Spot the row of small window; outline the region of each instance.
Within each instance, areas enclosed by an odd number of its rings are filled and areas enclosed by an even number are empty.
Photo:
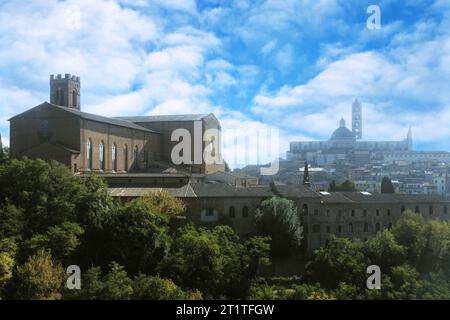
[[[308,207],[307,205],[303,205],[302,209],[302,213],[304,216],[308,216]],[[434,214],[434,210],[433,206],[429,206],[428,211],[429,215],[433,215]],[[448,214],[448,210],[447,206],[443,206],[443,212],[446,216]],[[362,209],[362,216],[366,217],[368,213],[368,209],[364,209],[363,211]],[[380,216],[381,210],[376,208],[375,212],[376,216]],[[338,210],[337,215],[340,218],[343,214],[343,210]],[[421,213],[419,206],[415,206],[415,212],[417,213]],[[387,209],[386,212],[387,216],[391,216],[392,211],[390,210],[392,209]],[[353,218],[356,214],[356,210],[352,209],[351,211],[351,215]],[[319,209],[314,209],[314,215],[317,216],[319,215]],[[326,211],[326,216],[329,217],[332,210],[328,209]],[[401,207],[401,212],[405,212],[405,207]]]
[[[321,225],[316,224],[312,226],[312,233],[321,233]],[[348,224],[347,232],[349,233],[353,233],[354,231],[354,225],[351,223]],[[363,230],[363,232],[369,232],[369,225],[368,223],[364,223]],[[381,224],[376,222],[375,227],[375,232],[377,232],[381,230]],[[341,225],[337,226],[337,233],[342,233],[343,231],[343,227],[344,226]],[[326,226],[326,233],[331,233],[331,228],[330,226]],[[393,226],[390,222],[389,224],[385,226],[389,229]],[[305,232],[308,233],[307,226],[305,226]]]
[[[92,170],[93,166],[93,148],[92,144],[91,139],[88,139],[86,143],[86,157],[88,169]],[[105,145],[102,140],[98,146],[99,154],[99,169],[105,170],[105,161],[106,155],[105,157],[106,152]],[[114,142],[111,146],[111,156],[112,170],[117,171],[118,168],[117,163],[117,147]],[[123,151],[123,170],[126,171],[128,170],[128,146],[124,144]],[[138,146],[135,146],[133,155],[135,160],[138,159],[139,151]]]
[[[248,218],[249,216],[249,210],[248,206],[243,206],[241,212],[242,219],[243,218]],[[235,218],[236,216],[236,210],[234,206],[231,206],[228,213],[230,218]],[[214,214],[214,209],[212,208],[207,208],[206,211],[205,215],[208,216],[213,216]]]

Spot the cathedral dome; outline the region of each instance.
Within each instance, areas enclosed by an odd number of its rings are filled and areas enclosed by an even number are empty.
[[[340,127],[334,131],[330,139],[331,140],[337,140],[348,139],[352,140],[356,137],[354,135],[348,128],[344,127]]]
[[[340,127],[335,130],[331,136],[329,140],[329,145],[331,148],[340,149],[351,149],[355,147],[356,143],[356,137],[345,125],[345,120],[341,118],[340,123]]]
[[[332,135],[330,139],[331,141],[354,140],[356,139],[354,134],[347,128],[346,129],[345,121],[346,120],[342,119],[340,121],[340,127],[335,130]]]

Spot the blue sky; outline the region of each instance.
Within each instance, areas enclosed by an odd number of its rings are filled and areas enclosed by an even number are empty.
[[[350,104],[356,96],[362,101],[364,110],[363,134],[365,139],[403,139],[411,125],[416,148],[426,150],[450,150],[450,5],[446,0],[367,1],[361,0],[267,0],[251,1],[237,0],[219,1],[170,0],[136,1],[126,0],[106,1],[98,0],[58,1],[54,0],[0,1],[0,126],[3,142],[7,144],[9,139],[8,118],[48,99],[48,74],[69,73],[81,76],[83,110],[108,116],[214,112],[221,121],[223,128],[243,132],[253,132],[267,127],[279,129],[281,136],[280,151],[283,156],[291,140],[327,139],[343,116],[350,123]],[[381,8],[381,30],[366,29],[367,8],[372,3]]]

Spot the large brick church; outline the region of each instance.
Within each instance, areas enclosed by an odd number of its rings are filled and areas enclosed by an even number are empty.
[[[200,161],[194,161],[194,152],[191,153],[191,163],[176,166],[171,159],[172,148],[180,142],[172,139],[172,132],[177,129],[186,129],[191,137],[191,145],[194,149],[194,136],[201,139],[202,151],[211,146],[221,160],[220,132],[220,123],[213,114],[167,115],[111,118],[82,112],[80,106],[80,78],[69,74],[50,76],[50,102],[44,102],[10,119],[10,151],[13,158],[25,157],[59,161],[77,172],[123,173],[130,172],[162,172],[167,169],[176,170],[181,172],[206,174],[225,170],[223,160],[216,163],[205,163],[202,156]],[[203,141],[204,134],[207,129],[215,129],[220,137],[212,137],[210,141]]]

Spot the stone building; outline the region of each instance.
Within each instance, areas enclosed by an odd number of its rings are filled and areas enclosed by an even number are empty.
[[[221,157],[220,134],[221,130],[220,123],[213,114],[156,116],[111,118],[82,112],[80,106],[80,77],[67,75],[50,76],[50,102],[45,102],[10,119],[10,140],[11,154],[13,158],[25,157],[56,160],[69,166],[73,172],[97,172],[106,173],[149,172],[160,171],[164,168],[176,167],[177,170],[194,173],[210,173],[226,169]],[[193,150],[190,163],[174,164],[171,157],[171,149],[184,138],[172,142],[172,133],[178,129],[184,129],[191,139],[188,143]],[[203,154],[209,147],[220,161],[208,162],[204,160]],[[195,149],[193,141],[199,141],[200,148]],[[216,134],[210,135],[205,139],[208,131]]]
[[[144,196],[150,192],[163,190],[180,199],[187,205],[187,217],[196,223],[205,225],[219,223],[226,223],[232,226],[239,235],[245,237],[255,232],[254,215],[262,201],[273,196],[283,197],[291,200],[296,204],[298,214],[304,226],[305,244],[310,251],[326,244],[332,235],[342,237],[364,240],[372,238],[377,232],[391,227],[399,218],[403,211],[408,210],[422,214],[425,218],[432,219],[450,220],[450,199],[441,196],[394,194],[373,194],[365,192],[317,192],[306,186],[291,186],[274,183],[267,185],[260,185],[245,187],[225,183],[196,181],[169,188],[143,187],[115,187],[110,189],[111,195],[116,198],[129,199]]]

